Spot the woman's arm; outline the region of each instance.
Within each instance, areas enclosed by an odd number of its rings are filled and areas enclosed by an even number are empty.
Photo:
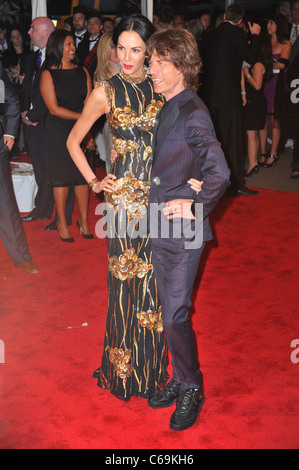
[[[86,74],[87,80],[87,91],[86,100],[85,98],[84,104],[85,104],[92,90],[92,83],[91,78],[89,73],[85,67],[83,67],[84,70]]]
[[[252,76],[249,72],[249,71],[248,67],[244,67],[244,74],[246,79],[251,86],[257,90],[260,90],[262,86],[263,80],[263,76],[265,72],[265,68],[263,64],[259,62],[257,62],[254,66],[252,70]]]
[[[244,107],[247,103],[246,93],[245,82],[244,69],[242,69],[241,72],[241,91],[242,103]]]
[[[48,70],[44,70],[41,75],[40,86],[40,90],[44,101],[50,113],[50,114],[54,115],[63,119],[77,120],[81,113],[74,112],[68,109],[58,106],[55,90],[52,78],[50,73]]]
[[[114,189],[113,180],[117,178],[109,173],[101,182],[98,181],[95,174],[90,167],[80,146],[82,141],[96,120],[104,114],[109,113],[109,107],[103,87],[99,86],[92,91],[79,118],[70,132],[67,142],[67,147],[74,162],[93,191],[97,193],[101,192],[103,190],[110,192]]]

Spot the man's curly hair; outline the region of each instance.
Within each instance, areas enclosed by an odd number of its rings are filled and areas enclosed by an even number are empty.
[[[182,71],[186,87],[197,91],[199,82],[199,75],[202,63],[198,51],[198,47],[195,39],[192,33],[185,29],[173,28],[159,31],[153,34],[147,42],[147,54],[149,61],[154,51],[162,59],[173,63],[175,67]]]

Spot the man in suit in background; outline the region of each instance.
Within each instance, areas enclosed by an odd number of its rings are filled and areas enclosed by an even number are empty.
[[[78,55],[78,49],[79,45],[81,49],[82,45],[84,51],[87,46],[88,48],[89,40],[89,34],[87,30],[87,9],[83,6],[77,6],[73,8],[73,24],[75,32],[75,39],[76,53],[79,61],[82,65],[85,58],[80,56],[80,52]]]
[[[2,57],[3,53],[8,47],[8,45],[6,37],[6,29],[5,25],[1,20],[0,22],[0,60]]]
[[[209,109],[216,132],[217,137],[221,144],[231,172],[231,186],[228,191],[232,195],[254,195],[259,193],[246,187],[244,178],[245,166],[245,149],[243,123],[243,108],[241,94],[241,73],[243,60],[251,64],[256,61],[260,45],[259,36],[261,28],[258,24],[248,24],[252,37],[249,45],[243,30],[239,27],[245,15],[244,7],[237,3],[233,3],[227,7],[225,14],[225,21],[211,33],[204,36],[201,42],[201,51],[203,62],[203,90],[201,95]]]
[[[97,49],[98,43],[102,33],[102,23],[100,14],[97,10],[93,10],[87,14],[87,28],[89,36],[88,41],[83,41],[78,46],[76,53],[80,63],[89,71],[92,81],[97,64]]]
[[[299,124],[298,126],[299,118],[299,113],[297,100],[291,100],[292,93],[294,90],[291,86],[292,80],[299,78],[299,0],[295,0],[292,5],[291,14],[292,12],[292,24],[290,36],[290,40],[292,44],[289,66],[286,73],[286,79],[290,90],[290,95],[288,98],[288,105],[292,118],[287,120],[287,124],[289,134],[293,140],[293,158],[291,164],[292,171],[291,174],[291,178],[298,179],[299,177]],[[291,127],[289,124],[291,121]]]
[[[30,222],[38,220],[47,220],[51,218],[54,207],[53,189],[48,185],[47,178],[47,152],[44,127],[45,121],[48,111],[40,92],[40,78],[45,66],[44,62],[46,53],[46,46],[50,35],[55,29],[54,25],[51,19],[46,17],[38,17],[33,20],[28,33],[33,45],[40,49],[32,53],[26,62],[25,69],[25,77],[21,89],[21,112],[22,120],[25,126],[25,136],[28,147],[28,151],[33,167],[38,190],[35,198],[33,210],[27,215],[22,217],[23,222]],[[70,190],[66,207],[67,223],[71,225],[71,217],[74,201],[74,193]],[[56,224],[55,220],[45,227],[45,230],[56,230]]]
[[[154,269],[161,302],[163,324],[167,342],[172,357],[173,377],[166,387],[149,399],[149,405],[154,408],[165,408],[177,402],[176,411],[171,415],[170,426],[172,430],[184,430],[193,425],[196,421],[204,401],[203,379],[197,356],[196,343],[189,316],[192,290],[205,242],[213,239],[208,216],[229,185],[229,170],[221,146],[217,139],[208,110],[196,93],[201,62],[195,38],[190,32],[184,29],[169,29],[154,34],[147,42],[151,76],[153,80],[155,92],[163,94],[166,102],[160,114],[153,146],[154,157],[149,198],[150,228]],[[164,238],[160,230],[162,223],[157,227],[153,207],[164,205],[164,216],[170,218],[174,236]],[[191,223],[191,219],[202,228],[202,236],[188,245],[184,228],[184,219]],[[187,182],[192,177],[204,182],[198,195]],[[203,208],[203,220],[198,211],[192,212],[193,202]]]
[[[53,22],[48,17],[38,17],[33,20],[28,33],[33,45],[40,49],[32,53],[26,62],[24,73],[25,77],[21,89],[21,114],[24,125],[25,133],[25,137],[28,147],[28,151],[33,167],[38,190],[34,203],[35,206],[31,213],[21,219],[25,222],[29,222],[39,220],[46,220],[51,218],[54,206],[54,201],[52,189],[47,185],[47,156],[44,129],[44,121],[48,112],[40,92],[39,85],[45,57],[47,41],[50,35],[55,29]]]
[[[32,257],[29,250],[27,241],[20,216],[13,187],[9,158],[9,152],[14,144],[15,137],[17,133],[20,114],[19,99],[14,89],[3,68],[1,60],[0,61],[0,211],[1,215],[0,220],[0,237],[7,251],[15,263],[15,266],[30,274],[37,273],[38,269],[32,261]]]
[[[295,0],[292,5],[291,13],[292,15],[292,23],[290,35],[290,40],[292,44],[290,59],[290,64],[291,64],[296,55],[299,53],[299,0]]]

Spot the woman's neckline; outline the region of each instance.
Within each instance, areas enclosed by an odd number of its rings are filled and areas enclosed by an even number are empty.
[[[123,70],[120,70],[119,74],[122,79],[132,84],[138,84],[144,82],[147,78],[148,77],[147,68],[148,67],[144,66],[143,71],[141,76],[137,77],[133,77],[124,73]]]

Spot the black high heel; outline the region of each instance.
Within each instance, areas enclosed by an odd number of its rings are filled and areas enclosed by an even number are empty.
[[[248,172],[245,172],[244,175],[245,177],[249,177],[253,175],[254,173],[257,174],[257,171],[258,173],[260,167],[258,163],[256,163],[254,167]]]
[[[78,227],[79,227],[80,232],[82,235],[84,239],[94,239],[94,235],[92,234],[85,234],[83,233],[83,229],[80,224],[78,220],[77,219],[77,223],[76,221]]]
[[[260,166],[261,166],[265,163],[267,158],[268,158],[268,153],[261,153],[260,156],[260,158],[265,158],[265,159],[262,163],[260,160],[256,163]]]
[[[59,232],[58,226],[57,222],[56,225],[57,231],[62,241],[68,243],[72,243],[74,242],[74,238],[73,237],[65,238],[62,237]]]
[[[266,163],[266,162],[263,164],[262,165],[263,168],[269,168],[276,165],[280,157],[280,155],[274,155],[270,154],[268,158],[273,158],[273,161],[270,163]]]

